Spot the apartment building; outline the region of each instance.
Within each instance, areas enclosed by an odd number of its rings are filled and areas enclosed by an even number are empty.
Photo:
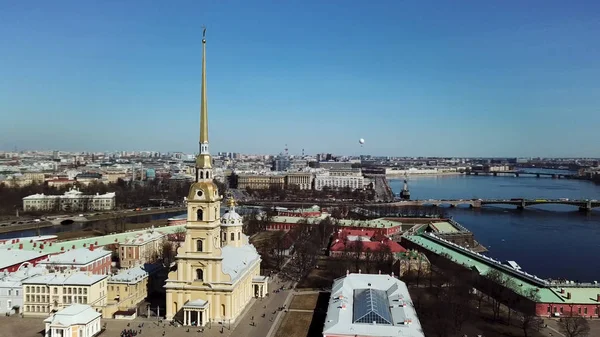
[[[73,304],[87,304],[93,307],[96,311],[101,312],[107,301],[107,275],[95,275],[90,273],[80,272],[73,273],[51,273],[32,277],[23,281],[23,314],[26,316],[43,316],[47,315],[54,310],[59,310]]]
[[[119,248],[120,268],[129,268],[140,264],[144,264],[152,261],[161,251],[163,239],[166,239],[166,234],[160,231],[152,229],[130,238],[120,244]]]

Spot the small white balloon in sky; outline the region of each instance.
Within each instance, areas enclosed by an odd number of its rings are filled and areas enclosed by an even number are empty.
[[[365,143],[365,140],[362,138],[359,139],[359,144],[361,144],[361,145]]]

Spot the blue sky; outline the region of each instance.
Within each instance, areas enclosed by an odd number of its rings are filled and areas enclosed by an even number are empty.
[[[533,1],[366,1],[335,0],[321,1],[4,1],[0,2],[0,149],[121,150],[196,151],[198,135],[202,24],[208,25],[207,66],[211,150],[251,153],[279,153],[287,143],[291,154],[327,152],[349,154],[459,156],[600,156],[600,141],[597,135],[600,118],[600,6],[597,2]],[[366,140],[364,148],[357,145],[360,137]]]

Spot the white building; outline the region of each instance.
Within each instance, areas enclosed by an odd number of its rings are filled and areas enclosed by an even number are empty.
[[[91,337],[97,334],[101,331],[101,314],[97,312],[89,305],[74,304],[53,314],[44,320],[45,326],[45,337]]]
[[[66,307],[72,304],[87,304],[92,306],[100,313],[107,302],[107,275],[95,275],[90,273],[76,272],[71,274],[65,273],[52,273],[31,277],[23,281],[23,291],[24,295],[23,312],[24,316],[36,316],[48,314],[54,310],[58,310]]]
[[[353,190],[360,189],[364,189],[364,178],[361,174],[337,176],[339,175],[332,175],[328,172],[315,175],[315,190],[321,190],[325,187],[336,189],[348,187]]]
[[[407,336],[414,337],[425,337],[405,283],[390,275],[364,274],[350,274],[334,281],[323,331],[323,337],[361,336],[366,337]]]
[[[23,198],[23,211],[50,210],[76,211],[101,210],[113,210],[116,205],[116,196],[114,192],[100,195],[86,195],[82,192],[76,189],[71,189],[62,195],[53,195],[35,194]]]
[[[23,305],[23,299],[22,282],[27,279],[34,276],[41,275],[47,272],[45,268],[40,266],[34,267],[28,264],[20,266],[19,270],[10,273],[6,271],[0,274],[0,314],[11,313],[19,313]]]

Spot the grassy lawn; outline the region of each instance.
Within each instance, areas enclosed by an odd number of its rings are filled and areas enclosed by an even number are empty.
[[[280,327],[277,331],[275,337],[307,337],[308,335],[311,324],[313,317],[313,313],[303,312],[294,312],[288,311],[285,315]]]
[[[312,310],[314,310],[317,304],[317,299],[318,301],[319,294],[306,294],[304,295],[294,295],[294,296],[290,305],[289,309]]]
[[[307,276],[301,279],[296,288],[303,289],[315,289],[328,288],[332,286],[333,280],[342,275],[336,275],[334,272],[335,268],[334,267],[335,261],[327,257],[321,256],[317,264],[318,268],[314,268]]]

